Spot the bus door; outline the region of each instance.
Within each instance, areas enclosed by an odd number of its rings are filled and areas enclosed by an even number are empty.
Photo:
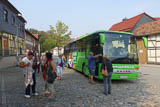
[[[98,36],[94,36],[96,37],[92,40],[91,45],[91,50],[94,54],[95,55],[102,54],[103,53],[103,49],[100,44],[99,39],[99,37]],[[102,62],[102,57],[99,57],[95,59],[96,63],[95,77],[96,76],[100,75],[98,74],[99,72],[99,64],[103,63]]]
[[[100,51],[100,47],[98,38],[94,38],[89,41],[87,43],[86,56],[89,56],[89,52],[93,52],[95,56],[96,55],[102,53]],[[101,59],[100,58],[96,58],[95,61],[96,61],[96,65],[95,76],[98,76],[99,66],[100,61],[101,63]],[[88,60],[88,58],[86,59]],[[88,62],[89,61],[87,61],[87,62]],[[88,63],[87,64],[88,66]]]
[[[87,63],[85,64],[88,69],[88,59],[90,51],[91,45],[91,41],[88,41],[86,45],[85,60],[87,60],[85,62]]]

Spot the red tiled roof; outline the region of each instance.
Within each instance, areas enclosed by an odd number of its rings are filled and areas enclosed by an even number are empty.
[[[39,36],[38,34],[37,34],[33,34],[35,38],[36,37],[38,40]]]
[[[70,40],[74,40],[74,38],[70,38]]]
[[[116,31],[126,31],[127,32],[132,30],[137,23],[142,17],[143,16],[145,15],[153,19],[154,21],[155,19],[148,15],[149,14],[143,13],[141,14],[140,14],[136,16],[121,22],[113,25],[109,30]]]
[[[154,19],[157,20],[155,21],[160,20],[160,17],[154,17]]]
[[[149,23],[141,25],[135,30],[134,35],[139,36],[153,35],[154,34],[160,33],[160,20],[156,21],[150,22]]]

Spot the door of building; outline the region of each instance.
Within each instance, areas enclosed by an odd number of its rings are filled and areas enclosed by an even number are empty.
[[[2,37],[0,37],[0,56],[2,56]]]
[[[148,63],[160,64],[160,33],[159,35],[157,35],[159,34],[155,35],[151,36],[153,35],[149,36],[148,37]]]
[[[8,56],[9,54],[8,42],[8,38],[3,38],[3,46],[4,56]]]

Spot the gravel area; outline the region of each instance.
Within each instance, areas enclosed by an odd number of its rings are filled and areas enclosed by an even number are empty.
[[[44,84],[41,73],[37,74],[37,91],[41,94],[38,96],[33,96],[29,99],[24,98],[24,81],[22,69],[14,67],[12,68],[11,68],[0,70],[0,88],[1,86],[0,95],[0,107],[6,106],[9,107],[160,107],[160,87],[149,84],[143,77],[143,73],[139,79],[135,80],[116,81],[112,81],[112,94],[107,96],[103,94],[103,82],[99,80],[95,80],[96,84],[95,85],[91,85],[88,81],[88,77],[87,77],[76,71],[66,68],[64,70],[63,76],[63,80],[56,80],[54,84],[54,96],[53,98],[49,98],[41,93],[44,92]],[[2,86],[2,82],[4,82],[4,86]],[[1,89],[4,87],[5,91]]]

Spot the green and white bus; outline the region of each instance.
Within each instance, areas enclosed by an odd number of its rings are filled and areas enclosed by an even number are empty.
[[[100,54],[107,55],[109,56],[111,61],[112,61],[113,67],[113,72],[112,79],[118,79],[116,80],[125,79],[137,79],[139,76],[139,64],[137,48],[136,39],[132,33],[125,32],[111,31],[98,31],[93,33],[81,36],[80,38],[67,44],[64,48],[64,53],[66,60],[66,65],[78,71],[83,73],[83,74],[88,76],[89,75],[88,68],[88,60],[89,52],[93,52],[94,54],[95,55]],[[95,78],[101,79],[103,78],[101,73],[102,57],[100,57],[96,59],[96,65]]]

